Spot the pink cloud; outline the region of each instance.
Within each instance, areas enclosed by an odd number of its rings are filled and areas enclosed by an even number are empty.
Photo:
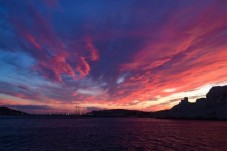
[[[77,68],[76,66],[76,70],[81,74],[79,76],[82,78],[89,74],[90,70],[90,67],[88,63],[84,57],[80,57],[78,63]]]
[[[62,82],[62,75],[67,75],[71,76],[75,80],[83,78],[88,75],[91,69],[90,64],[95,61],[99,60],[100,56],[97,49],[94,45],[93,40],[89,35],[85,36],[84,41],[82,44],[78,42],[74,43],[73,45],[69,45],[69,42],[62,40],[54,29],[52,24],[48,21],[46,16],[44,17],[33,5],[29,5],[30,17],[29,19],[33,27],[29,28],[30,25],[20,21],[15,18],[11,19],[14,24],[17,34],[23,37],[25,41],[24,49],[36,59],[37,63],[34,69],[38,71],[42,75],[46,78],[51,80],[56,81]]]
[[[100,56],[99,55],[97,50],[93,44],[91,37],[87,36],[85,39],[87,47],[90,52],[90,57],[91,61],[95,61],[99,59]]]
[[[131,61],[121,65],[120,71],[132,72],[133,76],[129,77],[122,85],[117,92],[121,97],[124,92],[123,97],[119,99],[119,102],[127,102],[136,99],[143,101],[151,100],[156,96],[167,96],[171,94],[162,91],[171,88],[175,88],[174,93],[182,92],[199,87],[208,83],[217,83],[227,79],[227,73],[224,68],[227,64],[227,47],[224,42],[226,38],[219,33],[224,30],[226,26],[224,15],[220,15],[223,10],[219,8],[219,4],[215,3],[197,16],[193,16],[191,19],[184,23],[180,23],[182,17],[191,12],[191,9],[182,10],[173,16],[165,26],[163,26],[158,39],[152,42],[135,54]],[[124,91],[124,89],[129,89],[133,86],[134,88],[132,92]],[[181,26],[181,24],[188,24],[185,26]],[[137,82],[137,88],[134,86]],[[220,38],[213,38],[218,37]]]
[[[81,104],[106,106],[117,107],[128,107],[150,101],[157,101],[157,95],[161,98],[173,94],[195,89],[206,84],[213,83],[218,83],[227,80],[227,72],[225,69],[227,62],[226,28],[225,7],[221,1],[214,1],[210,3],[201,2],[194,6],[195,3],[183,2],[176,6],[166,6],[159,10],[145,9],[142,3],[131,8],[130,11],[123,9],[119,11],[119,18],[115,9],[112,14],[104,14],[105,10],[96,12],[104,15],[99,18],[83,11],[79,10],[75,14],[71,14],[70,10],[65,10],[65,14],[51,14],[52,10],[44,11],[45,7],[35,7],[35,5],[28,5],[24,11],[25,18],[20,14],[11,15],[11,23],[17,35],[20,51],[24,51],[35,60],[33,71],[40,76],[45,77],[48,82],[53,81],[60,87],[38,86],[43,89],[42,94],[45,98],[46,102],[53,105],[58,104],[60,107],[64,102],[68,109],[71,103],[74,102]],[[37,99],[41,96],[32,96],[33,93],[29,93],[29,89],[20,86],[20,91],[11,92],[2,90],[2,93],[25,99]],[[60,4],[55,0],[42,2],[51,8],[55,7]],[[171,106],[171,102],[167,102],[163,104],[157,103],[154,108],[159,109],[166,108]],[[95,85],[98,86],[93,89],[88,89]],[[64,6],[69,6],[69,3],[65,3]],[[152,15],[153,12],[158,15]],[[80,18],[82,13],[83,19]],[[136,4],[132,2],[132,6]]]

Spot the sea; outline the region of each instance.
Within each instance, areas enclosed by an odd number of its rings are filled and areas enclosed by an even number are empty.
[[[221,121],[210,121],[188,120],[170,120],[146,118],[90,118],[58,117],[14,116],[0,116],[0,151],[227,151],[227,122]]]

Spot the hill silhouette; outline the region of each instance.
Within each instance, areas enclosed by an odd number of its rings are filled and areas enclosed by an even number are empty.
[[[164,110],[153,112],[147,112],[135,110],[116,109],[106,110],[93,111],[81,116],[86,117],[149,117],[154,118],[175,119],[195,119],[216,120],[227,120],[227,85],[225,86],[218,86],[212,87],[206,95],[206,98],[200,98],[196,100],[197,101],[192,103],[188,101],[190,100],[186,97],[177,104],[170,109],[168,110]],[[11,109],[7,107],[0,107],[0,115],[30,115],[24,112]]]
[[[11,109],[7,107],[0,107],[0,115],[28,115],[28,114],[24,112]]]
[[[215,86],[210,89],[206,96],[206,98],[200,98],[196,100],[197,101],[193,103],[189,102],[187,97],[186,97],[177,104],[170,109],[168,110],[163,110],[155,112],[146,112],[134,110],[130,110],[118,109],[107,110],[93,111],[87,114],[87,116],[96,117],[149,117],[154,118],[175,119],[196,119],[217,120],[227,120],[227,86]]]
[[[88,116],[97,117],[150,117],[151,115],[151,113],[150,112],[146,112],[142,111],[134,110],[118,109],[110,109],[112,110],[107,110],[93,111],[87,114]]]
[[[216,87],[212,87],[206,95],[206,98],[200,98],[195,101],[197,102],[191,103],[189,102],[187,97],[184,98],[179,104],[174,106],[169,110],[158,111],[153,113],[152,114],[153,117],[158,118],[164,118],[185,119],[212,119],[223,120],[227,120],[227,86],[214,86]]]

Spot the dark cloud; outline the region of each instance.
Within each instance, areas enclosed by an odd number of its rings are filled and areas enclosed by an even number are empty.
[[[25,99],[38,99],[38,100],[42,98],[40,97],[39,92],[34,89],[33,90],[24,85],[8,83],[6,82],[0,82],[0,93],[1,93],[14,96],[17,97]]]
[[[46,105],[8,105],[9,107],[21,110],[45,110],[50,109],[52,108]]]
[[[53,113],[54,108],[51,107],[46,105],[4,105],[6,106],[13,109],[21,111],[28,113],[32,113],[30,114],[35,113]]]

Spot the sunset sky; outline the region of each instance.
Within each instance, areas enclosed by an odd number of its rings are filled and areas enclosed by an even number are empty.
[[[213,85],[227,85],[227,29],[226,0],[221,0],[0,0],[0,106],[7,106],[32,113],[57,112],[73,112],[77,106],[87,108],[88,111],[96,109],[112,109],[116,108],[152,111],[170,108],[179,102],[182,97],[188,96],[191,102],[200,97],[204,96]]]

